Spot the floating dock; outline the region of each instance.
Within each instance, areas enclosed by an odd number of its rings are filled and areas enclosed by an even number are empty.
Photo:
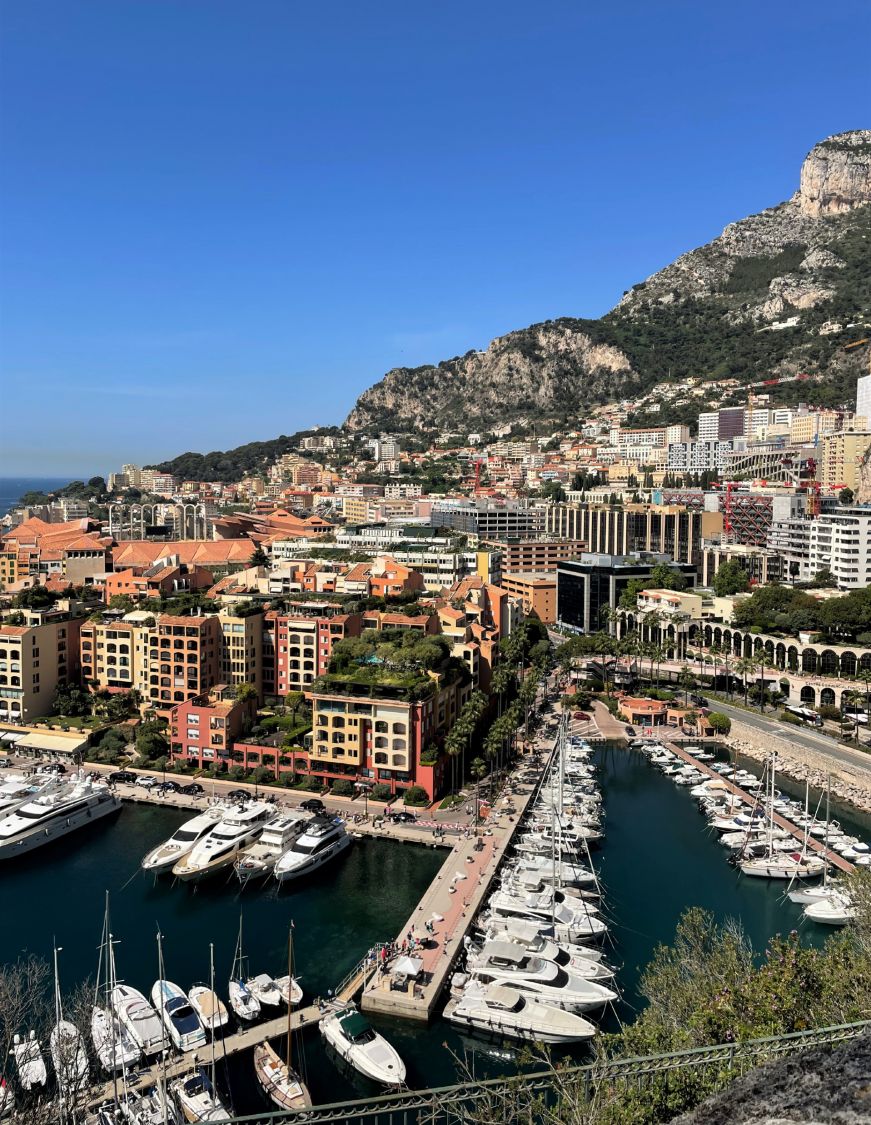
[[[777,813],[774,813],[773,818],[775,824],[789,833],[804,845],[806,840],[808,849],[824,858],[828,863],[846,873],[855,871],[855,866],[814,837],[805,834],[805,830]],[[729,791],[751,805],[759,801],[758,796],[754,796],[714,770],[706,762],[701,762],[675,742],[661,742],[665,748],[712,779],[722,782]]]

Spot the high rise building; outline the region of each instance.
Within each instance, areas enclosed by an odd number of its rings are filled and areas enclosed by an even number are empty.
[[[857,382],[856,409],[856,414],[867,418],[871,418],[871,373],[859,378]]]

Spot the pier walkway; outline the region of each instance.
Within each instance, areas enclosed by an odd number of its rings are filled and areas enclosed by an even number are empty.
[[[660,740],[665,748],[712,779],[722,782],[726,789],[752,806],[760,799],[749,793],[711,768],[707,763],[701,762],[675,742]],[[830,849],[826,848],[825,844],[812,836],[807,835],[807,848],[825,859],[828,863],[846,873],[852,873],[855,869],[854,865]],[[804,845],[806,836],[804,829],[775,812],[773,818],[775,824],[788,832]]]
[[[469,837],[457,843],[396,939],[397,947],[411,934],[417,939],[413,957],[423,962],[417,979],[397,978],[388,962],[383,973],[377,963],[364,988],[361,1007],[366,1011],[425,1021],[429,1021],[463,946],[463,941],[491,888],[494,879],[529,803],[538,788],[543,772],[534,783],[521,784],[514,779],[515,792],[495,807],[479,829],[478,837]],[[534,745],[539,752],[549,749],[555,738],[555,732],[548,730]],[[435,931],[428,935],[425,928],[428,921]],[[521,768],[528,768],[529,758],[519,762]]]

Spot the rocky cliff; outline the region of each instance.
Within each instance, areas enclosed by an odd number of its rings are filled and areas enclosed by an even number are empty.
[[[598,320],[563,318],[507,334],[493,341],[486,350],[414,369],[396,368],[360,397],[345,424],[350,428],[425,429],[491,425],[520,417],[570,420],[593,403],[641,395],[659,383],[695,376],[714,381],[728,377],[748,381],[806,371],[817,378],[816,389],[804,385],[808,398],[834,402],[848,396],[861,365],[861,351],[844,352],[844,343],[860,336],[848,326],[871,319],[871,131],[861,130],[828,137],[812,149],[802,165],[798,190],[790,200],[729,225],[715,241],[688,253],[628,291],[614,310]]]

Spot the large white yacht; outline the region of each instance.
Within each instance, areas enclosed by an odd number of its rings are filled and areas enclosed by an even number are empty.
[[[259,838],[267,823],[276,817],[274,806],[261,801],[250,801],[227,811],[222,819],[194,845],[190,852],[175,863],[172,869],[173,875],[184,881],[194,881],[214,874],[231,866],[241,850]]]
[[[281,883],[309,874],[334,858],[349,846],[351,842],[342,822],[320,817],[312,821],[303,834],[296,839],[289,850],[280,856],[274,867],[274,877]]]
[[[95,783],[89,778],[73,774],[68,782],[57,788],[49,789],[23,804],[0,821],[0,860],[15,858],[118,811],[122,801],[103,783]]]
[[[548,1043],[571,1043],[593,1038],[597,1030],[595,1025],[576,1013],[566,1011],[533,996],[501,984],[482,985],[477,982],[470,982],[449,1002],[444,1012],[445,1019],[463,1027],[520,1040]]]
[[[583,1012],[602,1007],[618,998],[616,992],[600,983],[524,950],[513,943],[497,941],[486,941],[481,948],[467,947],[466,969],[469,975],[485,984],[494,983],[507,984],[524,993],[530,993],[565,1010]]]
[[[6,777],[0,785],[0,819],[4,818],[24,804],[43,793],[59,787],[61,783],[60,779],[55,776],[41,775],[35,778],[26,778],[20,775],[14,775]]]
[[[141,869],[157,874],[171,870],[178,861],[190,852],[197,843],[216,826],[226,810],[225,806],[213,805],[180,825],[172,835],[147,853],[141,861]]]
[[[240,882],[244,884],[252,880],[267,877],[272,871],[278,859],[304,832],[312,819],[312,815],[299,808],[282,813],[280,817],[266,826],[259,840],[239,854],[234,862],[234,870]]]

